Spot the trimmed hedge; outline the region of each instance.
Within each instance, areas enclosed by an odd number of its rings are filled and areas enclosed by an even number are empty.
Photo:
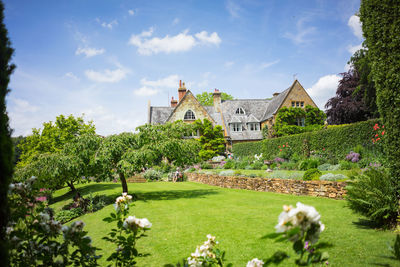
[[[299,155],[309,156],[312,151],[319,151],[325,154],[336,158],[337,159],[344,159],[347,154],[355,147],[358,145],[368,148],[372,148],[372,146],[382,146],[381,142],[374,144],[372,143],[372,139],[376,133],[372,127],[376,124],[382,125],[381,124],[380,118],[341,126],[329,127],[320,131],[310,132],[277,138],[267,139],[261,141],[233,144],[233,151],[236,157],[252,156],[263,153],[263,158],[270,159],[279,154],[281,147],[280,146],[288,144],[293,153],[297,153]]]

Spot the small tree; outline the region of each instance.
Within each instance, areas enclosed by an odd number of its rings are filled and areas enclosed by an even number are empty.
[[[204,118],[203,122],[200,120],[195,120],[195,124],[200,133],[200,137],[199,141],[201,145],[201,150],[199,151],[199,155],[203,160],[207,160],[215,156],[224,152],[225,148],[225,142],[223,134],[222,127],[218,125],[214,127],[210,121]]]
[[[208,106],[213,106],[213,93],[205,92],[196,95],[196,99],[200,102],[201,105]],[[230,95],[226,93],[222,92],[221,95],[221,100],[231,100],[235,99]]]

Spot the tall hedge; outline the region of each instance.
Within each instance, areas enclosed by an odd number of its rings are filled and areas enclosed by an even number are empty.
[[[12,155],[12,143],[10,135],[11,131],[9,127],[5,98],[8,91],[9,78],[15,66],[9,63],[13,53],[8,36],[7,30],[3,22],[4,20],[4,7],[2,2],[0,0],[0,254],[1,264],[4,266],[8,266],[8,249],[5,234],[5,230],[8,220],[9,211],[7,201],[7,193],[13,170]]]
[[[310,151],[320,150],[324,149],[338,159],[343,159],[356,145],[369,146],[373,145],[372,139],[376,133],[374,129],[375,124],[381,125],[381,121],[378,119],[371,120],[342,126],[336,126],[318,131],[299,134],[264,140],[256,142],[239,143],[233,145],[233,151],[235,155],[240,157],[247,156],[251,156],[262,153],[265,158],[271,158],[277,155],[280,151],[280,146],[288,144],[294,153],[301,155],[307,150]],[[378,143],[374,145],[379,145]]]
[[[400,1],[396,0],[362,0],[360,8],[360,18],[365,39],[365,43],[368,49],[372,64],[372,73],[377,92],[377,105],[387,132],[386,141],[386,151],[392,184],[397,190],[399,199],[400,193]]]

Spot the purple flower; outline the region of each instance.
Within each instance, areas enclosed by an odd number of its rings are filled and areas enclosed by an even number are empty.
[[[277,157],[273,160],[278,163],[283,163],[285,160],[282,158]]]
[[[47,200],[48,199],[44,196],[39,196],[41,197],[36,197],[36,201],[43,202]]]

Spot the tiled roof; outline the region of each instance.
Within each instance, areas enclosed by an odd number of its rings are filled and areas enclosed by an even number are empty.
[[[169,107],[150,107],[150,112],[149,116],[150,120],[149,123],[152,124],[165,124],[170,115],[174,109],[175,108]]]
[[[262,118],[261,117],[261,121],[264,121],[274,116],[272,115],[275,114],[279,108],[289,92],[291,88],[290,86],[289,88],[288,88],[276,96],[275,96],[271,99],[269,104],[266,108]]]

